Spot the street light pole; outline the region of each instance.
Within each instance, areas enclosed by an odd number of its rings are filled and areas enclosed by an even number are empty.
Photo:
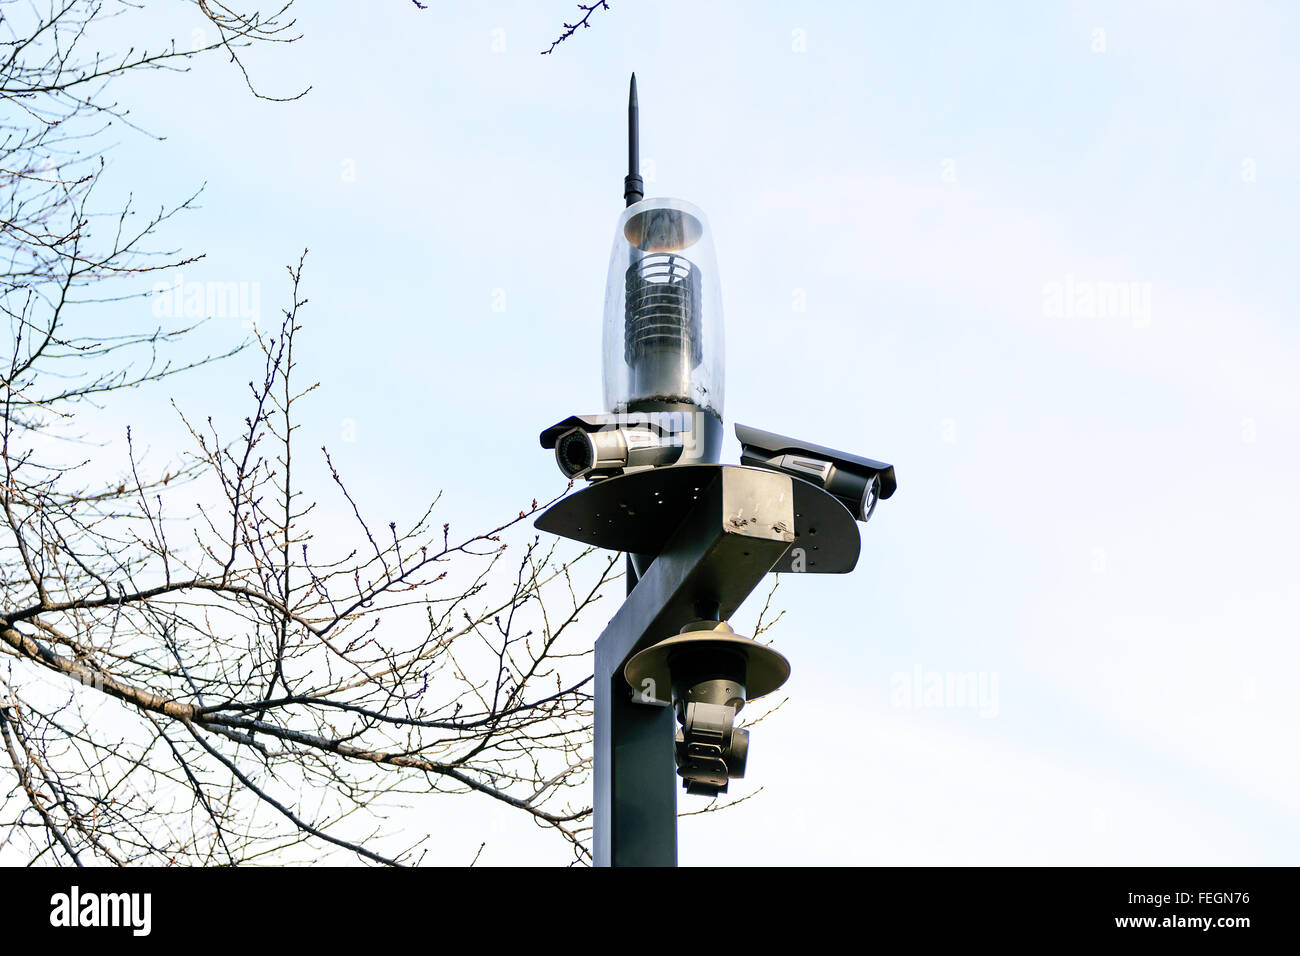
[[[644,199],[638,168],[637,93],[633,75],[629,100],[629,169],[607,284],[604,360],[606,415],[572,416],[543,431],[540,437],[568,478],[587,478],[590,484],[560,500],[535,521],[538,529],[628,555],[628,597],[594,644],[594,859],[598,866],[676,866],[676,779],[688,793],[716,797],[745,772],[750,735],[733,721],[747,700],[775,691],[789,675],[789,663],[775,650],[734,633],[726,622],[769,572],[844,573],[856,566],[861,546],[856,521],[869,519],[879,498],[889,498],[895,487],[893,466],[738,425],[743,464],[719,465],[723,392],[721,300],[709,229],[701,210],[678,199]]]

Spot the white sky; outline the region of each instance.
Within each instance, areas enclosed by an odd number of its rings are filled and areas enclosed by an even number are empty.
[[[208,254],[185,280],[258,283],[264,322],[287,296],[283,267],[309,246],[302,365],[324,384],[310,404],[303,446],[328,445],[360,499],[407,519],[438,488],[460,527],[477,528],[564,487],[536,432],[570,413],[601,411],[599,335],[606,259],[621,201],[627,74],[638,72],[648,194],[680,196],[705,208],[714,229],[727,314],[727,418],[895,462],[901,488],[864,530],[863,560],[852,576],[784,580],[776,645],[793,661],[788,705],[754,731],[749,776],[732,790],[764,792],[736,810],[682,822],[682,863],[1294,864],[1300,842],[1295,710],[1300,438],[1297,309],[1297,13],[1261,4],[1112,4],[616,3],[550,56],[542,57],[572,3],[311,3],[297,11],[305,40],[251,62],[268,93],[314,86],[300,103],[255,103],[224,63],[123,84],[135,121],[168,137],[162,144],[122,131],[115,182],[152,206],[207,182],[202,208],[170,229],[168,243]],[[428,829],[441,862],[467,862],[485,839],[484,864],[566,861],[565,847],[509,809],[461,796],[418,806],[411,826]],[[996,707],[902,707],[896,691],[920,675],[984,674]],[[227,366],[167,386],[187,412],[226,412],[247,371]],[[156,392],[112,410],[163,449],[182,442],[175,418]],[[1139,303],[1107,316],[1053,308],[1054,289],[1086,297],[1107,282],[1136,289]],[[214,346],[242,337],[237,318],[203,332]],[[110,321],[149,322],[141,303]]]

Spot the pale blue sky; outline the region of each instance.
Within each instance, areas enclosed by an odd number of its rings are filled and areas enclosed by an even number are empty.
[[[296,104],[254,102],[224,63],[123,84],[135,121],[168,137],[162,144],[121,132],[116,183],[152,206],[207,182],[202,208],[172,226],[168,243],[208,254],[185,280],[257,283],[265,322],[288,295],[282,267],[309,246],[302,365],[323,383],[304,424],[304,446],[328,445],[360,497],[407,519],[438,488],[461,526],[473,528],[564,487],[536,432],[570,413],[600,411],[600,324],[606,261],[621,202],[627,74],[638,73],[648,194],[683,197],[706,210],[714,230],[727,318],[727,418],[895,462],[901,488],[864,530],[863,560],[852,576],[786,580],[777,643],[794,665],[787,706],[755,730],[745,806],[682,823],[682,863],[1295,863],[1300,842],[1295,710],[1300,438],[1297,310],[1297,12],[1283,4],[616,3],[550,56],[541,57],[572,3],[311,2],[297,11],[305,40],[250,62],[268,93],[314,88]],[[483,863],[564,862],[564,848],[507,809],[446,797],[418,811],[449,863],[467,861],[485,838]],[[898,690],[920,675],[980,673],[997,684],[996,708],[902,707]],[[247,370],[210,368],[167,388],[188,411],[224,412]],[[109,410],[166,449],[183,439],[157,392]],[[1054,289],[1084,296],[1121,283],[1139,298],[1104,315],[1052,308]],[[214,348],[245,334],[229,317],[202,332]],[[149,322],[147,302],[94,321]]]

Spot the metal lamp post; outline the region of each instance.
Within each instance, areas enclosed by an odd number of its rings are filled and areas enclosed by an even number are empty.
[[[739,425],[741,465],[720,465],[723,403],[723,331],[720,288],[708,221],[699,208],[678,199],[645,199],[638,167],[638,104],[634,74],[629,101],[629,173],[623,182],[626,207],[618,219],[606,290],[604,332],[604,414],[572,416],[540,433],[567,477],[588,479],[588,485],[560,500],[535,521],[538,529],[628,555],[628,597],[595,643],[594,853],[596,865],[676,865],[676,782],[690,794],[717,796],[745,772],[750,737],[733,720],[746,701],[778,689],[791,672],[784,656],[734,632],[726,622],[769,572],[844,573],[854,569],[861,549],[858,527],[897,486],[891,465]]]

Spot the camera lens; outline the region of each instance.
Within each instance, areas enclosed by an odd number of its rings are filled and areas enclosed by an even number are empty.
[[[556,445],[556,454],[558,465],[566,477],[573,478],[590,469],[593,463],[593,450],[591,442],[583,431],[575,428],[559,438]]]

